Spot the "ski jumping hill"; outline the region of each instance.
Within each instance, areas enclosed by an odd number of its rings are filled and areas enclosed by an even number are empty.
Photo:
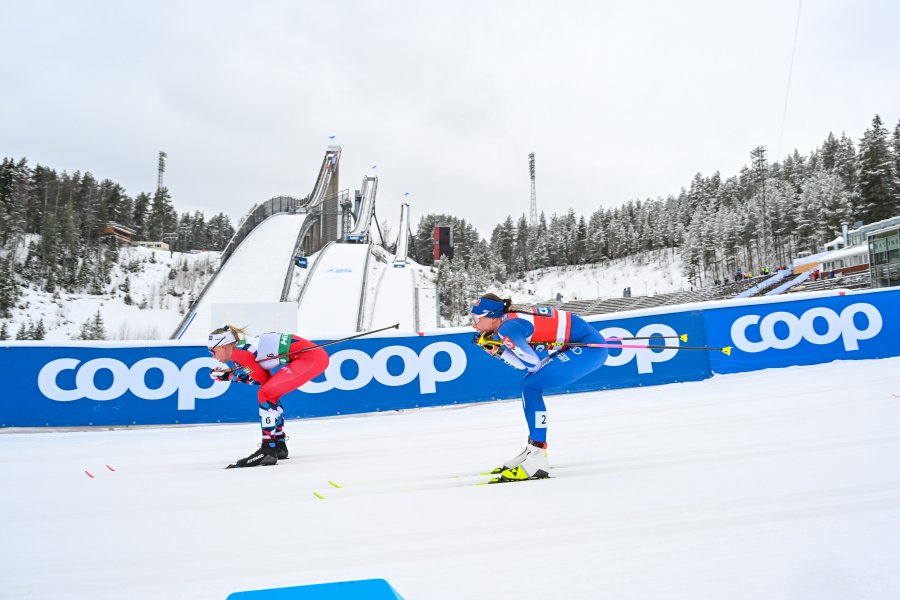
[[[362,291],[365,287],[367,263],[370,255],[369,244],[342,244],[330,243],[321,251],[303,287],[298,304],[297,330],[306,338],[324,338],[334,335],[343,335],[358,331],[361,315]]]
[[[369,325],[370,328],[377,328],[399,322],[399,331],[404,332],[416,332],[416,312],[415,297],[416,291],[412,271],[406,264],[393,262],[383,268],[374,302],[372,313],[372,321]]]
[[[232,255],[221,267],[215,278],[211,281],[193,309],[194,315],[181,334],[179,339],[190,340],[205,340],[210,330],[213,305],[219,303],[251,303],[280,302],[287,266],[292,264],[295,242],[307,215],[279,213],[270,217],[258,225],[236,249]]]

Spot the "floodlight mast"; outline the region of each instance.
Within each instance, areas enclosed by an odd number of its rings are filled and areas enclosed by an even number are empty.
[[[535,153],[529,153],[529,165],[531,185],[530,212],[530,223],[533,227],[537,224],[537,210],[536,199],[535,176]]]

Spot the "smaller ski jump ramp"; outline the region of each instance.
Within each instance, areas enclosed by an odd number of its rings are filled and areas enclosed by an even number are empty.
[[[372,313],[372,321],[368,327],[374,328],[399,322],[399,330],[405,332],[416,332],[416,320],[415,287],[412,270],[404,263],[392,262],[385,267],[379,282]]]
[[[298,308],[297,333],[308,339],[350,334],[357,331],[362,291],[365,284],[366,268],[366,260],[369,253],[369,244],[332,244],[323,250],[317,260],[314,272],[306,283]]]

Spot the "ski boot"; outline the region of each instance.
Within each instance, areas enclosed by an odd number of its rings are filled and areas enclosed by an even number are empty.
[[[546,449],[547,443],[533,442],[530,437],[527,440],[526,448],[519,454],[513,458],[503,462],[503,465],[492,470],[490,474],[499,474],[506,470],[511,470],[523,463],[528,457],[532,453],[538,448],[542,448]]]
[[[550,468],[546,442],[530,442],[523,452],[512,460],[510,465],[505,464],[499,473],[499,477],[492,479],[490,483],[500,483],[548,478]]]
[[[249,456],[241,459],[225,468],[237,468],[263,466],[273,465],[277,464],[278,459],[276,447],[269,447],[270,440],[264,440],[260,448]]]
[[[287,436],[280,436],[275,438],[277,460],[284,460],[289,458],[289,452],[286,444]]]

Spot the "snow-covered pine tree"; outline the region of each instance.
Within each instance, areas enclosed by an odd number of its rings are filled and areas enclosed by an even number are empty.
[[[891,139],[891,148],[894,159],[895,173],[900,177],[900,120],[895,127]]]
[[[148,239],[153,240],[161,240],[164,233],[175,231],[177,224],[177,214],[172,206],[170,196],[167,188],[163,187],[156,192],[153,197],[148,218],[147,233]]]
[[[836,159],[840,144],[838,139],[834,136],[833,132],[830,131],[826,139],[823,143],[820,152],[820,162],[821,168],[827,171],[834,170]]]
[[[532,262],[533,268],[543,269],[549,266],[548,226],[545,213],[542,211],[530,237],[535,240],[532,250],[533,257]]]
[[[516,234],[514,251],[515,261],[514,267],[516,271],[517,277],[521,277],[525,271],[531,270],[533,261],[531,246],[532,241],[530,228],[524,212],[517,222],[515,230]]]
[[[78,272],[78,265],[81,248],[81,241],[76,223],[75,212],[72,202],[67,202],[60,218],[60,283],[65,290],[74,291]]]
[[[572,254],[576,265],[582,265],[587,261],[588,247],[587,222],[584,219],[584,214],[578,218],[578,224],[575,229],[575,239],[572,245]]]
[[[130,221],[132,226],[136,231],[137,240],[144,240],[149,239],[148,232],[148,222],[151,200],[150,196],[145,193],[141,193],[135,198],[132,216]]]
[[[854,221],[861,218],[861,212],[859,206],[859,196],[857,162],[857,155],[853,141],[846,134],[842,133],[834,158],[834,163],[833,172],[841,178],[844,188],[848,195],[848,200],[852,210],[852,218]]]
[[[900,212],[900,186],[895,169],[894,157],[889,145],[887,132],[879,115],[875,115],[871,128],[866,131],[860,142],[858,163],[859,185],[859,213],[866,223],[873,223],[893,216]]]
[[[795,206],[794,215],[796,216],[797,226],[794,233],[796,237],[798,249],[815,253],[822,241],[818,236],[819,230],[818,223],[820,219],[819,205],[820,187],[812,180],[808,180],[804,185],[798,201]]]
[[[83,340],[107,340],[107,334],[103,320],[99,310],[94,314],[94,316],[87,319],[81,326],[80,331],[76,339]]]
[[[832,172],[819,171],[814,173],[804,182],[803,195],[808,195],[814,202],[818,216],[816,223],[818,239],[823,243],[830,241],[840,233],[844,222],[850,222],[852,208],[849,201],[849,195],[846,191],[839,176]]]
[[[8,260],[2,260],[0,263],[0,317],[9,318],[11,315],[10,309],[17,303],[20,292],[19,287],[16,281]]]
[[[514,258],[514,250],[516,233],[516,229],[511,216],[508,216],[503,223],[496,226],[493,231],[491,237],[491,246],[492,252],[497,253],[503,262],[507,267],[507,275],[512,274]]]

